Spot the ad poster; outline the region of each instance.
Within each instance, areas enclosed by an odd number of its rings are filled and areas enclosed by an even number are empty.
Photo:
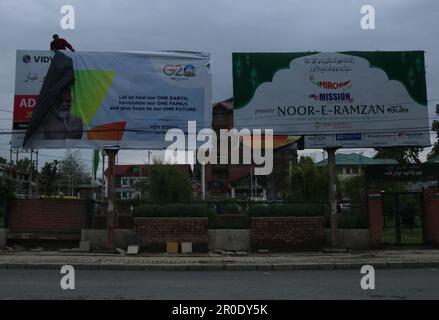
[[[35,148],[102,148],[108,146],[117,146],[123,149],[163,149],[171,142],[165,142],[165,134],[168,129],[177,128],[187,132],[188,121],[195,121],[202,127],[211,122],[211,86],[210,55],[203,53],[181,52],[143,52],[139,53],[123,52],[73,52],[55,53],[48,51],[17,51],[17,60],[12,145],[16,147]]]
[[[243,128],[272,128],[276,134],[295,135],[304,135],[305,148],[353,147],[430,146],[430,141],[424,59],[424,51],[390,52],[336,52],[335,53],[315,52],[291,53],[233,53],[234,126],[238,129]]]

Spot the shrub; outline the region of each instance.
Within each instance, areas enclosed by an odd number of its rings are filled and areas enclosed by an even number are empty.
[[[321,204],[273,204],[269,205],[265,204],[266,205],[253,205],[250,212],[251,216],[258,217],[269,217],[298,216],[324,216],[325,212],[325,207]]]
[[[225,203],[223,209],[224,213],[229,214],[237,214],[241,213],[241,207],[236,203]]]
[[[197,204],[169,204],[165,205],[151,204],[143,204],[134,209],[134,213],[133,213],[135,217],[208,217],[211,213],[205,205]]]

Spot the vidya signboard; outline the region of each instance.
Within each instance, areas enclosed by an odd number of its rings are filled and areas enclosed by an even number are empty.
[[[211,122],[211,88],[210,55],[201,53],[174,52],[144,53],[104,52],[80,52],[68,53],[41,51],[17,51],[16,84],[13,127],[14,131],[12,145],[16,147],[45,148],[97,148],[117,145],[123,149],[145,149],[162,148],[169,144],[164,137],[167,130],[171,128],[178,128],[187,133],[188,119],[204,124]]]
[[[430,142],[424,60],[424,52],[420,51],[399,52],[281,53],[233,53],[234,118],[235,128],[272,128],[275,134],[296,135],[305,135],[305,148],[342,147],[429,146]]]

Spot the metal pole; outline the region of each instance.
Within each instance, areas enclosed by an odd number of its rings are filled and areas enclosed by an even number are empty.
[[[108,167],[107,176],[108,182],[107,203],[108,201],[107,210],[107,249],[114,249],[114,221],[115,217],[114,208],[115,184],[115,167],[116,157],[118,150],[116,149],[105,149],[108,156]]]
[[[329,188],[330,188],[329,192],[330,214],[331,236],[331,242],[332,246],[337,246],[338,243],[337,238],[338,227],[337,226],[337,200],[336,177],[336,166],[335,153],[338,148],[328,148],[324,150],[326,150],[328,154],[328,159],[329,181]]]
[[[205,200],[206,196],[205,179],[205,166],[204,161],[201,165],[201,182],[202,196],[202,200]]]
[[[39,158],[39,153],[37,148],[36,153],[36,157],[35,170],[36,168],[35,177],[36,181],[35,190],[36,198],[40,197],[39,196],[39,190],[38,181],[39,177],[38,174]]]
[[[29,199],[33,198],[32,197],[32,177],[33,161],[33,150],[31,149],[30,163],[29,168]]]
[[[253,169],[251,164],[250,169],[250,201],[253,197]]]
[[[104,185],[102,186],[101,193],[101,199],[103,200],[105,197],[105,166],[105,153],[103,149],[102,151],[102,178],[104,182]]]

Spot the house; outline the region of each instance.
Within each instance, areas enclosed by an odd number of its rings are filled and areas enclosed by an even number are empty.
[[[341,180],[350,178],[359,175],[363,172],[363,167],[373,165],[387,165],[398,164],[397,160],[389,159],[376,159],[362,155],[363,154],[351,153],[347,154],[341,153],[336,153],[336,159],[337,177]],[[327,166],[329,160],[325,159],[324,160],[317,162],[315,166]]]
[[[250,198],[264,200],[278,196],[278,190],[283,188],[285,177],[288,177],[291,165],[297,162],[297,144],[301,137],[299,136],[275,136],[273,141],[274,155],[274,169],[272,174],[267,177],[258,177],[253,175],[254,169],[254,164],[230,164],[230,151],[228,164],[208,164],[205,167],[206,193],[207,198],[213,199],[236,198]],[[231,130],[234,126],[233,115],[233,98],[228,99],[214,104],[212,111],[212,128],[216,133],[219,139],[221,129]],[[197,163],[194,168],[195,179],[201,182],[201,166]]]
[[[150,165],[134,164],[128,165],[115,165],[115,193],[117,199],[133,199],[140,198],[142,193],[142,185],[148,184],[148,174]],[[190,164],[172,164],[172,166],[176,167],[179,171],[188,173],[191,178],[192,176],[192,170]],[[105,173],[105,184],[107,187],[107,170]],[[196,191],[196,184],[192,184]]]

